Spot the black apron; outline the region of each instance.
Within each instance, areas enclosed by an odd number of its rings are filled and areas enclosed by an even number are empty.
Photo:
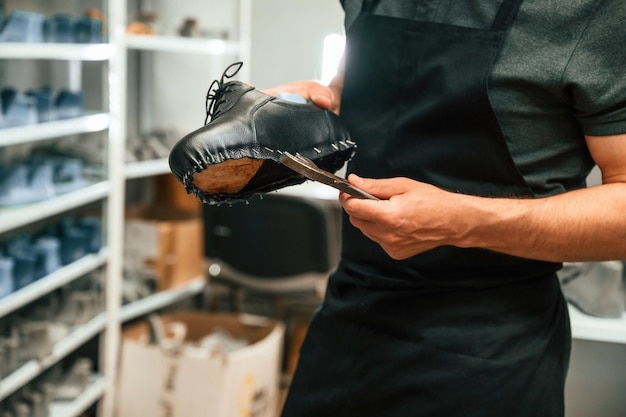
[[[366,238],[344,218],[341,262],[329,281],[326,298],[311,322],[283,412],[283,417],[330,416],[552,417],[563,416],[563,391],[569,356],[570,332],[566,306],[555,273],[560,264],[523,259],[485,250],[440,247],[403,261],[393,261],[376,243]],[[508,30],[520,6],[522,0],[504,0],[491,28],[486,30],[374,15],[374,2],[365,2],[362,12],[347,33],[345,84],[342,97],[341,115],[359,146],[355,157],[347,170],[369,178],[409,177],[456,192],[487,197],[533,198],[533,194],[513,161],[487,95],[488,76]]]

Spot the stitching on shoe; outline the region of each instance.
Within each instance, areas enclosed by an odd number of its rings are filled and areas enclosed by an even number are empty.
[[[193,175],[206,169],[210,165],[217,163],[223,162],[229,159],[238,159],[236,158],[229,158],[219,151],[220,160],[216,160],[211,154],[205,155],[209,158],[202,158],[201,164],[195,164],[193,168],[193,172],[186,172],[183,176],[183,184],[186,190],[190,194],[195,194],[204,204],[216,204],[220,202],[227,202],[231,203],[244,201],[257,194],[272,191],[272,187],[280,186],[280,183],[274,184],[268,184],[267,189],[261,190],[240,195],[225,195],[221,194],[211,195],[206,195],[203,191],[193,184]],[[255,159],[254,156],[263,153],[257,148],[252,148],[248,150],[239,149],[239,158],[248,157]],[[301,149],[298,152],[306,156],[315,158],[314,152],[318,155],[324,152],[317,147],[309,149]],[[338,144],[342,144],[343,141],[334,141],[323,145],[321,149],[334,150],[340,150]],[[346,146],[344,143],[345,150],[352,148],[351,154],[346,158],[344,163],[350,160],[355,155],[356,149],[356,144],[352,141],[345,141],[347,143],[351,142],[355,145]],[[264,147],[265,150],[272,153],[283,153],[280,151]]]

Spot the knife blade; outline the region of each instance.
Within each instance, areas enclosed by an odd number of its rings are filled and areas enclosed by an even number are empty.
[[[352,185],[345,179],[335,175],[320,168],[310,159],[299,154],[294,155],[285,151],[279,156],[279,161],[284,165],[308,179],[328,185],[357,198],[376,200],[380,199]]]

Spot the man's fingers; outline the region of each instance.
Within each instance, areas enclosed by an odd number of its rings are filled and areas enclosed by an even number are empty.
[[[402,178],[384,179],[372,179],[360,177],[354,174],[350,174],[348,177],[348,181],[353,185],[383,200],[387,200],[396,195],[405,193],[409,188],[408,180]]]
[[[329,109],[333,104],[333,96],[332,92],[328,87],[316,82],[310,81],[304,81],[280,85],[262,90],[264,92],[269,95],[276,96],[281,93],[293,93],[299,95],[305,99],[310,101],[322,108]]]

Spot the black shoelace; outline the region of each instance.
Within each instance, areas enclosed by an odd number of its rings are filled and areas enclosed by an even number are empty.
[[[234,77],[239,71],[243,65],[243,62],[235,62],[227,67],[219,80],[214,80],[211,84],[207,92],[205,105],[206,107],[206,116],[204,124],[206,125],[212,119],[219,115],[219,106],[224,103],[224,96],[229,90],[228,86],[225,86],[225,80]]]

